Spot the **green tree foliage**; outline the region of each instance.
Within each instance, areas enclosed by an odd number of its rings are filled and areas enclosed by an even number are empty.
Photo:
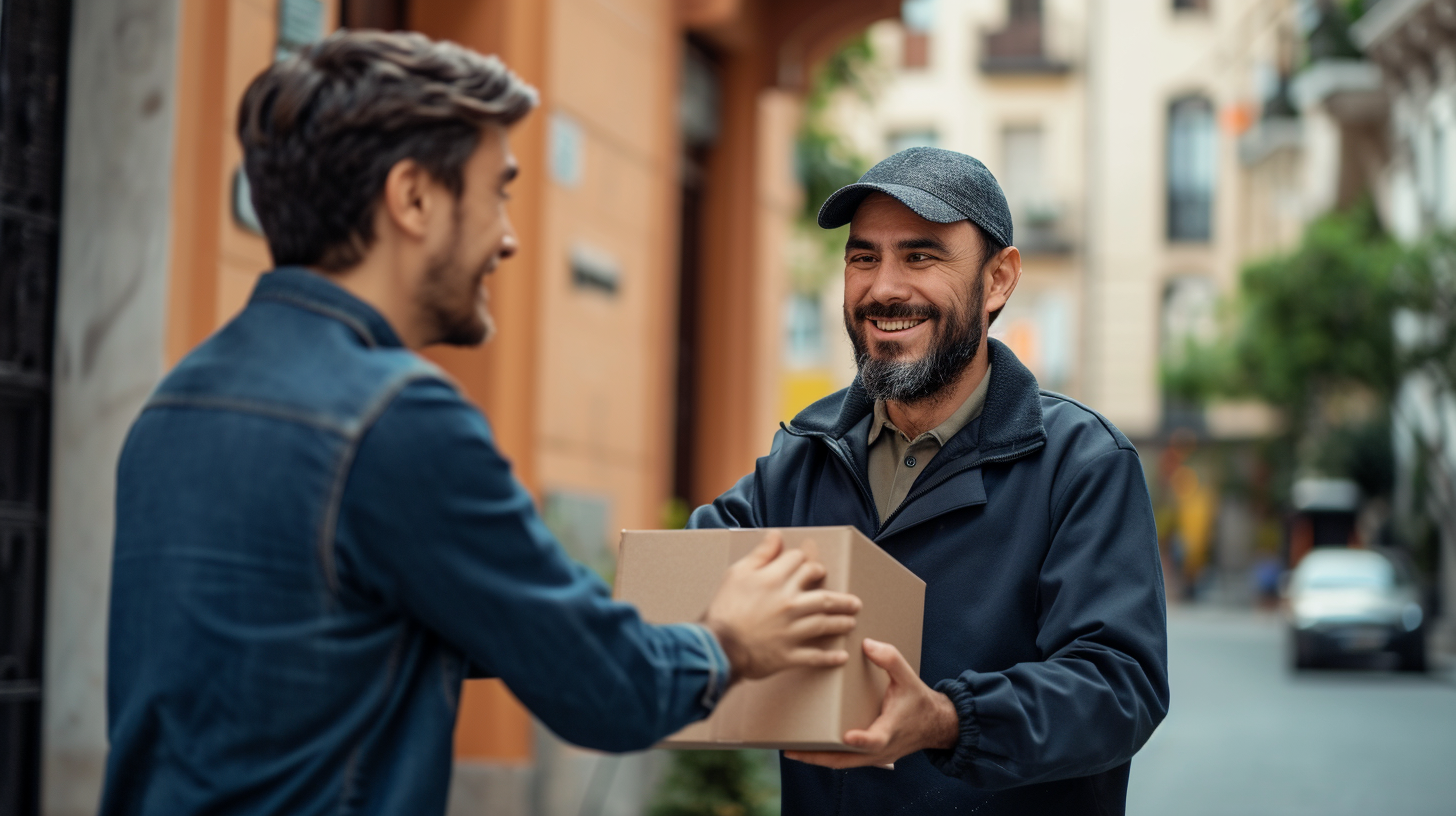
[[[872,98],[877,80],[875,65],[876,55],[867,35],[862,35],[849,42],[831,56],[815,71],[804,101],[804,116],[795,140],[795,167],[805,197],[794,229],[802,246],[791,266],[792,283],[796,290],[807,295],[817,295],[836,266],[831,260],[841,257],[848,228],[825,231],[817,226],[816,219],[819,208],[827,197],[843,186],[854,183],[871,165],[842,134],[831,114],[834,101],[846,93],[866,100]]]
[[[1256,398],[1282,410],[1287,430],[1268,457],[1284,464],[1284,482],[1300,469],[1358,480],[1370,495],[1386,493],[1393,479],[1388,410],[1402,376],[1392,329],[1393,314],[1410,298],[1398,291],[1396,273],[1404,255],[1399,246],[1383,232],[1370,205],[1362,204],[1312,222],[1295,251],[1250,264],[1242,272],[1237,296],[1224,308],[1225,337],[1208,345],[1191,342],[1163,366],[1163,385],[1170,398],[1201,404],[1216,398]]]
[[[1242,272],[1237,297],[1224,316],[1231,332],[1224,342],[1206,345],[1190,342],[1177,359],[1165,362],[1164,385],[1173,396],[1201,403],[1215,397],[1255,397],[1284,410],[1292,422],[1307,418],[1315,404],[1348,389],[1367,389],[1379,398],[1388,399],[1398,382],[1391,322],[1397,299],[1392,276],[1402,252],[1383,232],[1368,204],[1322,218],[1309,226],[1300,246],[1291,253],[1250,264]]]
[[[1364,13],[1364,0],[1316,0],[1313,11],[1315,23],[1307,36],[1308,59],[1312,62],[1327,59],[1359,59],[1362,55],[1350,38],[1349,29],[1352,22]]]
[[[1276,477],[1270,493],[1281,494],[1297,471],[1355,479],[1368,496],[1388,494],[1396,476],[1391,440],[1395,432],[1414,443],[1414,455],[1407,465],[1412,491],[1398,526],[1424,570],[1434,569],[1437,533],[1456,536],[1456,463],[1450,458],[1456,427],[1448,410],[1456,404],[1456,233],[1438,232],[1409,248],[1400,248],[1379,229],[1371,206],[1366,203],[1312,222],[1296,251],[1249,265],[1243,272],[1237,296],[1226,306],[1223,339],[1206,345],[1191,343],[1163,365],[1163,384],[1170,398],[1199,403],[1221,397],[1255,397],[1283,410],[1287,420],[1285,435],[1263,446],[1264,460]],[[1398,400],[1399,390],[1416,384],[1424,396],[1418,400]]]
[[[1396,463],[1391,442],[1392,430],[1388,411],[1380,410],[1369,420],[1332,428],[1323,437],[1313,456],[1313,467],[1317,472],[1350,478],[1358,484],[1363,494],[1371,497],[1388,495],[1394,486]]]
[[[873,69],[875,54],[867,35],[862,34],[842,47],[814,72],[812,83],[804,102],[804,120],[797,135],[795,154],[798,175],[805,192],[802,219],[812,223],[822,202],[837,189],[858,179],[868,167],[868,161],[857,153],[836,128],[827,115],[830,105],[839,94],[848,92],[867,100],[873,93]]]
[[[778,789],[775,776],[768,766],[772,755],[761,751],[680,751],[675,753],[673,764],[649,811],[649,816],[771,816],[778,813]]]

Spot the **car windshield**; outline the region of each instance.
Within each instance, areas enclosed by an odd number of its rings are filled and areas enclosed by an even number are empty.
[[[1381,590],[1393,587],[1396,579],[1394,568],[1387,559],[1375,553],[1355,551],[1310,554],[1297,570],[1295,580],[1296,586],[1303,589],[1368,589]]]

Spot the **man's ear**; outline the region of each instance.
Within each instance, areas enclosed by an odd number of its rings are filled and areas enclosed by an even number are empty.
[[[1021,257],[1018,249],[1012,245],[1002,250],[985,265],[985,292],[984,307],[987,313],[994,314],[1002,309],[1016,288],[1022,273]]]
[[[412,159],[402,159],[391,167],[385,182],[379,216],[405,235],[422,241],[427,232],[432,201],[431,189],[436,183],[426,170]]]

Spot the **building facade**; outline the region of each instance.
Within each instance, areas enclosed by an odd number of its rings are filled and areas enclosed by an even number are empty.
[[[1233,290],[1242,263],[1275,247],[1249,243],[1248,202],[1250,179],[1238,157],[1239,139],[1260,115],[1263,101],[1278,87],[1280,40],[1287,35],[1295,4],[1281,0],[1134,0],[1093,2],[1088,18],[1087,244],[1085,250],[1084,398],[1135,439],[1147,439],[1178,420],[1160,395],[1159,372],[1163,355],[1175,353],[1186,337],[1211,331],[1218,296]],[[1252,432],[1214,412],[1207,419],[1215,436]]]
[[[1413,244],[1436,233],[1451,234],[1456,228],[1456,47],[1456,5],[1438,0],[1377,0],[1351,29],[1351,37],[1369,61],[1364,68],[1372,73],[1368,93],[1384,103],[1372,120],[1362,170],[1387,230],[1404,242]],[[1456,479],[1456,398],[1448,381],[1423,371],[1408,376],[1395,404],[1396,452],[1402,468],[1396,491],[1397,510],[1427,515],[1434,520],[1438,543],[1437,593],[1442,602],[1441,616],[1433,628],[1433,645],[1449,654],[1456,653]],[[1416,489],[1417,479],[1427,482],[1426,491]]]

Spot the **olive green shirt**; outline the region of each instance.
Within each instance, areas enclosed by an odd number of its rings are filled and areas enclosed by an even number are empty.
[[[889,417],[884,401],[876,401],[868,439],[868,475],[872,494],[882,522],[902,504],[920,471],[924,469],[940,449],[966,425],[981,414],[985,402],[990,376],[989,368],[980,383],[953,414],[936,427],[921,434],[912,441],[895,426]]]

